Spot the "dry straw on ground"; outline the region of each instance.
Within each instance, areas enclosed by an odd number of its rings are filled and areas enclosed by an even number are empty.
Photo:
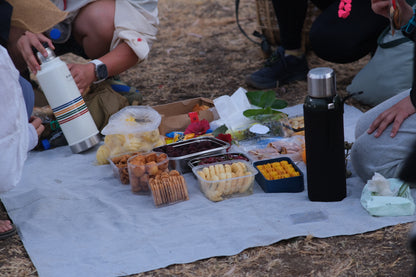
[[[159,0],[161,26],[158,40],[154,45],[148,60],[122,74],[122,79],[135,86],[143,93],[145,104],[150,105],[166,103],[189,98],[201,96],[213,99],[224,94],[231,94],[239,87],[245,87],[244,76],[260,68],[264,61],[257,45],[250,42],[241,34],[236,25],[234,1],[224,0]],[[215,257],[187,264],[173,265],[169,267],[135,275],[136,277],[153,276],[333,276],[410,276],[414,258],[407,247],[407,237],[411,224],[401,224],[362,234],[326,238],[300,237],[278,242],[269,246],[248,249],[236,255],[227,257]],[[0,242],[0,276],[37,276],[37,272],[26,252],[18,235]],[[308,52],[308,61],[311,68],[322,66],[332,67],[336,73],[339,93],[345,95],[345,89],[355,74],[368,62],[369,56],[353,63],[344,65],[328,63],[316,57],[312,52]],[[306,81],[293,84],[275,89],[277,96],[288,101],[290,105],[302,103],[307,92]],[[249,35],[257,26],[255,1],[240,1],[240,23]],[[5,208],[0,208],[0,218],[8,217]],[[368,107],[349,101],[348,102],[365,111]],[[69,55],[68,59],[75,58]]]

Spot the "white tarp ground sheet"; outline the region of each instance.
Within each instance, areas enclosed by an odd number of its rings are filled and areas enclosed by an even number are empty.
[[[415,217],[372,217],[362,207],[359,200],[364,183],[355,176],[347,179],[348,195],[342,202],[312,202],[308,200],[306,190],[300,193],[265,194],[256,183],[253,195],[214,203],[205,198],[199,190],[196,180],[191,174],[185,174],[191,200],[156,209],[150,196],[133,195],[129,187],[118,182],[108,165],[95,166],[95,149],[84,154],[72,154],[68,146],[55,149],[42,152],[31,152],[25,166],[23,178],[16,188],[1,197],[11,218],[18,227],[24,245],[40,276],[101,276],[117,276],[138,273],[164,267],[176,263],[187,263],[214,256],[233,255],[251,247],[268,245],[282,240],[311,234],[316,237],[327,237],[339,235],[351,235],[374,230],[387,226],[414,221]],[[355,122],[361,111],[345,105],[345,138],[352,142]],[[291,115],[302,114],[302,105],[284,110]],[[305,174],[305,167],[301,163],[300,167]],[[416,197],[414,188],[411,193]]]

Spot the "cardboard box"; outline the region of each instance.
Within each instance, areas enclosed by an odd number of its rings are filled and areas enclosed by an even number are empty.
[[[153,107],[162,117],[161,123],[159,127],[159,131],[161,135],[174,131],[184,131],[191,122],[188,113],[192,111],[197,104],[202,105],[206,105],[212,108],[208,109],[210,110],[199,111],[199,120],[205,119],[210,122],[219,118],[216,114],[215,107],[212,100],[203,97],[199,97],[171,103],[167,104],[159,105]]]

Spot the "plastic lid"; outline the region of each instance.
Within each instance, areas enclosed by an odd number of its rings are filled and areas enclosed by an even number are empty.
[[[50,37],[52,40],[56,40],[60,38],[61,36],[61,31],[58,29],[55,28],[51,29],[50,33]]]
[[[47,139],[43,139],[41,142],[43,147],[45,150],[50,149],[51,146],[50,145],[49,141]]]

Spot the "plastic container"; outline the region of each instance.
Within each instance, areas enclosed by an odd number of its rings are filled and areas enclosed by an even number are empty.
[[[129,180],[128,166],[127,163],[128,159],[133,156],[139,154],[143,154],[145,153],[134,152],[132,153],[126,153],[111,157],[108,160],[112,169],[114,177],[118,179],[122,184],[126,184],[127,185],[130,183]]]
[[[228,143],[213,137],[198,137],[195,138],[162,146],[153,149],[153,151],[166,153],[169,157],[169,166],[171,169],[175,169],[184,174],[192,171],[188,164],[190,160],[203,155],[210,155],[223,153],[230,146]]]
[[[128,171],[131,188],[133,193],[142,194],[149,194],[149,179],[164,172],[168,172],[169,160],[165,153],[154,152],[150,152],[145,154],[138,154],[131,157],[127,160]]]
[[[183,176],[176,170],[170,170],[172,171],[162,173],[149,178],[149,187],[154,203],[156,207],[160,207],[173,204],[184,201],[189,200],[189,196],[186,182]]]
[[[258,172],[249,162],[240,160],[242,161],[228,161],[217,163],[195,166],[192,170],[198,181],[201,190],[208,199],[215,202],[233,197],[249,195],[253,193],[253,187],[255,176]],[[217,177],[212,177],[214,175]]]
[[[251,160],[248,156],[242,153],[236,152],[232,152],[234,153],[228,153],[213,155],[206,155],[198,157],[193,159],[188,162],[189,167],[192,168],[199,165],[216,163],[226,161],[238,161],[242,160],[250,162]]]
[[[281,157],[279,158],[257,161],[254,162],[253,165],[259,172],[255,178],[258,184],[260,185],[264,192],[268,193],[289,192],[302,192],[304,189],[304,177],[303,173],[290,158],[286,157]],[[267,180],[258,168],[259,165],[270,164],[276,162],[280,162],[282,161],[286,161],[293,166],[296,171],[301,174],[298,176],[279,179],[271,180]]]

